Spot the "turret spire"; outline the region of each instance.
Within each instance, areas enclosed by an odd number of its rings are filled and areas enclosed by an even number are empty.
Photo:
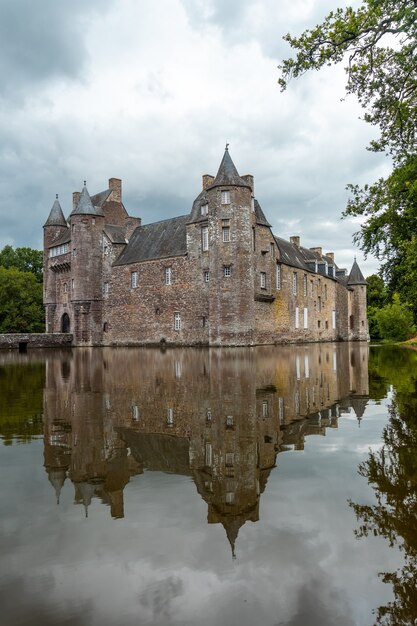
[[[47,220],[43,226],[62,226],[67,227],[67,223],[64,216],[61,206],[58,199],[58,194],[56,194],[56,198],[50,212]]]
[[[209,188],[212,188],[220,186],[237,186],[250,188],[250,185],[242,178],[240,176],[230,156],[228,147],[230,143],[226,143],[225,151],[216,176],[214,181]]]
[[[86,186],[86,182],[84,179],[84,186],[82,190],[81,194],[76,207],[72,212],[71,215],[85,215],[104,216],[103,212],[101,208],[95,207],[93,205],[89,194]]]
[[[353,265],[352,266],[348,279],[348,285],[365,285],[367,284],[365,279],[362,273],[356,260],[356,256],[355,256]]]

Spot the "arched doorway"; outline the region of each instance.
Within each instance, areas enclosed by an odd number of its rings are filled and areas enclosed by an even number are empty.
[[[70,319],[68,314],[66,313],[65,312],[62,316],[61,321],[61,332],[64,333],[69,333],[70,331]]]

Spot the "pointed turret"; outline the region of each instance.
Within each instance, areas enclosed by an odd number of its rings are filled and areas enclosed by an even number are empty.
[[[84,185],[78,202],[76,208],[72,211],[71,215],[83,215],[104,216],[102,209],[97,207],[94,207],[92,203],[91,198],[86,187],[86,183],[84,180]]]
[[[56,198],[50,212],[47,220],[44,225],[44,227],[49,226],[60,226],[67,227],[67,223],[64,216],[61,206],[58,199],[58,194],[56,194]]]
[[[228,144],[226,144],[225,152],[218,171],[214,181],[209,188],[210,189],[221,186],[229,186],[246,187],[250,189],[251,187],[248,182],[243,179],[239,174],[230,156],[228,148]]]
[[[59,504],[60,497],[61,491],[65,481],[66,477],[66,470],[63,468],[53,468],[48,471],[48,478],[55,491],[57,504]]]
[[[367,283],[360,269],[355,257],[348,279],[348,285],[366,285]]]

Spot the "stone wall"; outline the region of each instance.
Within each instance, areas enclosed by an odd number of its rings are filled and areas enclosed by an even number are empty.
[[[0,349],[18,349],[23,350],[26,348],[51,348],[71,346],[73,338],[71,334],[55,333],[57,334],[45,333],[41,334],[23,333],[15,333],[13,334],[0,334]]]

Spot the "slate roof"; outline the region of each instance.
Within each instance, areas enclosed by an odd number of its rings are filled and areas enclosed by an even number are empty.
[[[130,240],[128,245],[114,264],[115,265],[122,265],[156,259],[187,255],[186,240],[186,225],[191,217],[188,215],[177,217],[147,225],[139,226],[134,232]]]
[[[98,193],[92,196],[91,197],[91,201],[94,207],[101,208],[106,200],[107,200],[112,190],[108,189],[106,190]]]
[[[58,199],[58,193],[57,195],[47,220],[43,226],[63,226],[67,227],[67,223],[64,216],[61,206]]]
[[[52,248],[62,244],[69,243],[71,240],[71,232],[69,228],[67,228],[65,232],[49,246],[48,247],[48,248]]]
[[[71,215],[87,215],[104,216],[102,209],[93,205],[92,200],[85,185],[84,186],[80,196],[78,203],[74,210],[72,211]],[[96,194],[99,196],[102,194]]]
[[[254,202],[256,219],[257,224],[266,226],[271,227],[271,225],[267,220],[260,205],[256,199],[255,200]]]
[[[274,236],[276,242],[280,252],[280,260],[284,263],[291,266],[303,269],[307,271],[308,268],[305,262],[306,260],[301,248],[281,238]]]
[[[110,224],[106,224],[104,228],[104,232],[112,243],[119,244],[126,244],[125,232],[124,227]]]
[[[209,188],[210,189],[220,186],[226,186],[230,185],[250,188],[250,186],[245,180],[241,178],[229,154],[227,145],[225,152],[218,171],[214,181]]]
[[[355,259],[350,272],[347,283],[349,285],[366,285],[367,283],[357,263],[356,259]]]

